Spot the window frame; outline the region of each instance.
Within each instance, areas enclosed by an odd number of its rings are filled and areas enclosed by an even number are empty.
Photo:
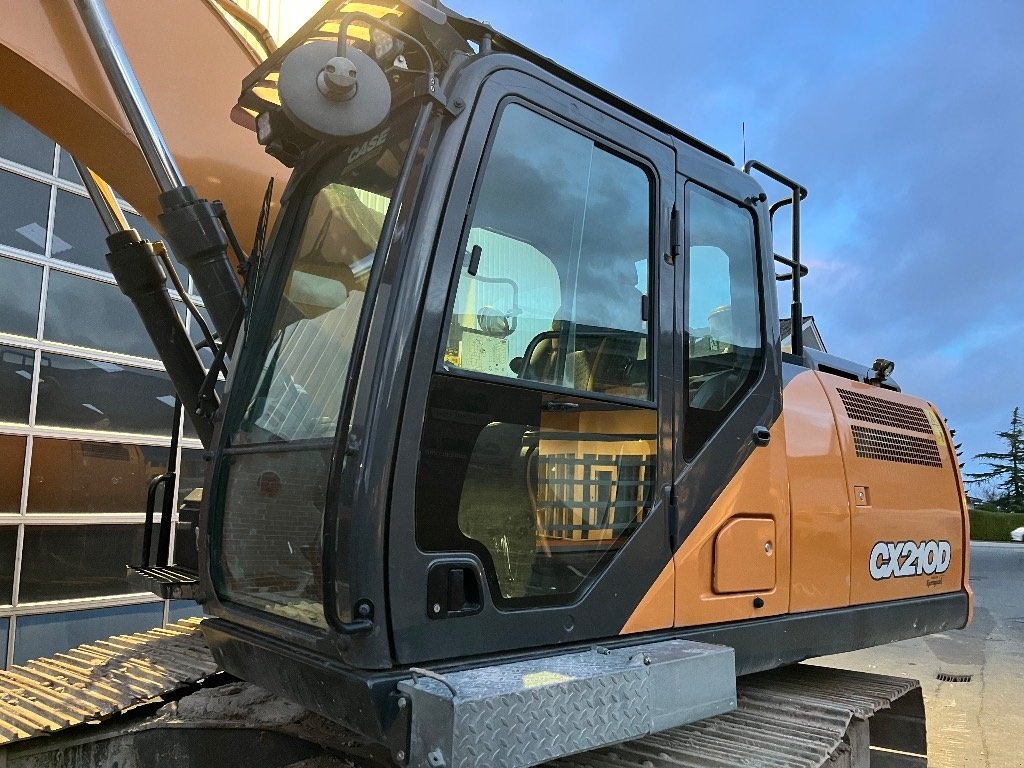
[[[662,191],[659,175],[650,160],[577,123],[573,122],[518,94],[509,94],[500,100],[492,118],[481,158],[475,172],[469,204],[460,237],[442,316],[442,328],[434,360],[433,375],[449,375],[493,383],[524,387],[547,393],[566,395],[631,406],[657,409],[659,400],[658,383],[658,320],[657,299],[659,290],[657,245],[658,205]],[[645,398],[583,390],[514,376],[508,377],[466,369],[449,367],[444,358],[447,335],[443,325],[453,317],[457,293],[468,254],[466,250],[483,185],[483,180],[489,166],[498,130],[505,111],[511,105],[518,105],[590,140],[595,146],[641,170],[647,178],[649,191],[648,206],[648,274],[647,287],[648,311],[646,335],[648,392]]]

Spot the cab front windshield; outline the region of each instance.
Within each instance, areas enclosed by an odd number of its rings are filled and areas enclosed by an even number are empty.
[[[395,118],[375,135],[335,156],[317,176],[304,198],[308,201],[295,224],[291,262],[278,273],[271,264],[258,289],[257,312],[275,314],[268,329],[255,315],[240,360],[240,382],[232,396],[246,403],[235,414],[225,457],[227,465],[219,557],[215,565],[218,591],[228,600],[325,628],[322,581],[322,543],[325,497],[332,452],[356,332],[364,307],[369,277],[385,217],[408,147],[413,118]],[[280,289],[276,308],[266,293]],[[337,585],[340,598],[346,585]]]

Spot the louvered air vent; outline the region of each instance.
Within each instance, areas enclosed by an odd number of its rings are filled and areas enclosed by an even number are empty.
[[[857,457],[875,459],[900,463],[937,467],[942,467],[937,441],[929,439],[882,430],[853,425],[852,430]]]
[[[844,389],[836,388],[850,420],[863,421],[932,435],[932,428],[922,408]]]

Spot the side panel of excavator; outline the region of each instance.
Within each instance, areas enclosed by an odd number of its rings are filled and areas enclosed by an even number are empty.
[[[783,414],[772,430],[772,443],[749,457],[673,557],[679,580],[694,587],[675,591],[676,627],[710,624],[781,614],[828,610],[969,591],[967,580],[967,514],[948,434],[932,404],[890,389],[786,364],[792,376],[783,393]],[[657,615],[668,594],[661,588],[665,572],[623,629],[624,634],[650,628],[648,616]],[[774,513],[765,514],[766,499],[775,499]]]

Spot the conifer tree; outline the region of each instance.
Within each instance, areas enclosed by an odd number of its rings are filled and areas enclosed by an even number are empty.
[[[982,460],[989,470],[967,474],[967,482],[991,484],[994,492],[992,502],[1010,512],[1024,512],[1024,420],[1021,416],[1020,407],[1015,407],[1008,430],[996,432],[996,436],[1006,443],[1006,452],[988,452],[975,455],[974,460]]]

